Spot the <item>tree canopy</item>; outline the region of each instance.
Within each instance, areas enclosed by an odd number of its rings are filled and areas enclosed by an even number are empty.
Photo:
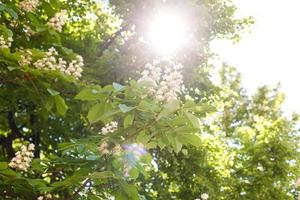
[[[299,148],[298,115],[286,117],[281,108],[284,98],[279,87],[260,87],[253,96],[249,96],[241,84],[241,76],[235,68],[224,64],[219,73],[220,84],[212,81],[214,67],[211,61],[215,56],[210,47],[210,42],[217,38],[238,41],[243,33],[253,22],[253,18],[237,18],[235,4],[229,0],[165,0],[112,0],[108,1],[78,0],[2,0],[0,6],[0,199],[58,199],[62,200],[81,199],[151,200],[182,199],[186,200],[229,199],[292,200],[298,198],[296,179],[299,175]],[[162,9],[184,14],[189,23],[187,43],[168,56],[159,55],[147,38],[149,24]]]

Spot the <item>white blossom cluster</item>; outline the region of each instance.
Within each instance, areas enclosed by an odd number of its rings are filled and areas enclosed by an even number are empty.
[[[202,193],[204,194],[201,194],[201,199],[203,200],[207,200],[209,197],[210,196],[206,193]]]
[[[54,15],[55,16],[51,18],[47,24],[49,26],[56,30],[56,31],[61,32],[64,25],[67,19],[66,15],[66,13],[67,15],[66,10],[63,10],[59,12]]]
[[[139,82],[146,82],[147,84],[147,88],[149,92],[150,95],[154,96],[155,99],[159,101],[168,101],[172,100],[177,99],[177,96],[180,92],[183,85],[183,79],[182,75],[180,71],[182,67],[182,65],[178,65],[169,61],[165,64],[162,64],[158,62],[154,62],[153,64],[146,64],[145,67],[144,71],[142,72],[142,76],[139,80]]]
[[[21,58],[22,59],[18,62],[20,66],[24,67],[26,65],[30,65],[32,61],[32,52],[29,50],[24,50],[22,49],[18,51],[21,53],[22,53]]]
[[[34,35],[35,33],[29,26],[25,25],[24,26],[25,30],[25,34],[28,38]]]
[[[109,123],[104,126],[101,130],[101,134],[106,135],[107,133],[111,133],[115,132],[118,128],[118,123],[115,121],[113,121]]]
[[[33,145],[32,143],[27,146],[23,145],[21,146],[21,150],[15,153],[15,157],[13,158],[9,164],[10,167],[19,170],[27,172],[31,162],[34,156],[34,154],[33,152],[35,148],[34,143]]]
[[[109,144],[105,141],[103,142],[102,142],[98,148],[99,152],[104,155],[110,154],[113,153],[115,155],[119,155],[121,153],[122,149],[121,145],[119,144],[114,144],[114,146],[110,151],[109,146]]]
[[[18,21],[12,21],[9,23],[9,27],[10,26],[13,28],[17,28],[19,24],[18,25]]]
[[[81,76],[82,70],[83,72],[82,67],[84,66],[83,62],[83,58],[81,56],[77,55],[75,60],[72,60],[67,66],[67,62],[61,58],[58,58],[58,61],[56,57],[58,54],[58,52],[54,49],[56,48],[51,47],[46,54],[46,56],[44,58],[37,60],[34,64],[35,67],[39,69],[46,70],[59,70],[59,71],[68,75],[74,76],[76,78],[80,78]]]
[[[32,12],[38,7],[39,3],[39,1],[37,0],[25,0],[21,2],[20,3],[19,7],[23,10],[27,12]]]
[[[39,200],[48,200],[52,199],[52,195],[50,194],[48,194],[44,196],[40,196],[36,199]]]
[[[102,142],[98,148],[98,150],[101,152],[99,153],[106,155],[104,154],[109,154],[110,152],[108,148],[109,146],[107,142],[105,141],[103,142]]]
[[[123,149],[122,148],[120,144],[117,144],[113,147],[112,152],[114,155],[119,155]]]
[[[11,43],[13,42],[13,38],[12,37],[4,38],[4,36],[0,35],[0,49],[5,48],[7,48],[11,47]]]
[[[84,65],[82,56],[78,55],[77,55],[75,60],[73,60],[70,62],[68,66],[64,72],[65,74],[74,76],[76,78],[80,78],[81,76],[82,70],[83,72],[82,68]],[[61,63],[65,62],[61,59],[59,59],[59,64],[61,61]]]

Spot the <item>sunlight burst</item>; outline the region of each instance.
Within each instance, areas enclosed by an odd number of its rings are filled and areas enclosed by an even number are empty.
[[[164,55],[172,53],[176,50],[177,50],[186,43],[187,39],[187,29],[186,24],[183,18],[183,17],[178,14],[172,13],[160,13],[154,17],[154,19],[150,25],[149,37],[149,41],[151,44],[159,54],[164,54]]]

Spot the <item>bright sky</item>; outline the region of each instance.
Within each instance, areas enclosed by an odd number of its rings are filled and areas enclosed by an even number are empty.
[[[238,14],[242,16],[252,15],[257,22],[251,28],[252,33],[248,34],[244,34],[240,43],[234,44],[224,41],[216,41],[213,46],[222,59],[226,60],[226,62],[236,66],[243,76],[243,84],[251,95],[256,87],[266,84],[269,85],[276,85],[280,80],[282,88],[287,97],[284,108],[287,113],[294,111],[300,113],[300,0],[235,0],[236,4],[239,9]]]

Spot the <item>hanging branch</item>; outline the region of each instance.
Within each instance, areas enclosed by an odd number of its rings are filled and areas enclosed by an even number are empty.
[[[100,50],[98,55],[99,57],[103,56],[104,51],[110,47],[108,46],[111,46],[117,38],[118,37],[120,36],[122,32],[126,31],[128,29],[128,25],[125,25],[120,28],[122,29],[119,29],[116,33],[115,32],[113,36],[112,34],[112,37],[107,40],[101,45]]]

